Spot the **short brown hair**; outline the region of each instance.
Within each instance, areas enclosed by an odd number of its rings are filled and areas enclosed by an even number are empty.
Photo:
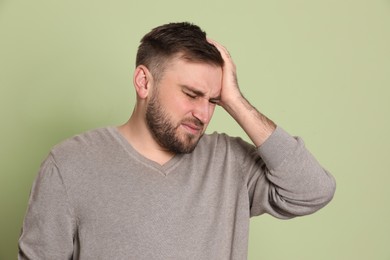
[[[170,23],[155,28],[141,39],[141,43],[138,49],[136,60],[136,66],[143,65],[147,67],[151,72],[156,82],[158,82],[161,78],[167,62],[173,57],[178,54],[182,54],[182,57],[193,62],[202,62],[222,67],[224,63],[222,56],[216,47],[207,41],[206,34],[199,26],[186,22],[180,23]]]

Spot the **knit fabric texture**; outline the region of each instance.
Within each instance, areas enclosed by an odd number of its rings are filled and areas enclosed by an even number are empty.
[[[44,162],[33,185],[19,243],[19,259],[121,259],[154,260],[247,259],[249,221],[250,217],[267,213],[283,219],[310,214],[324,206],[332,199],[335,189],[335,180],[316,160],[304,146],[302,139],[291,136],[280,127],[258,148],[240,139],[217,133],[204,135],[194,151],[189,154],[178,154],[162,166],[138,153],[119,132],[116,127],[107,127],[89,131],[71,138],[54,147]]]

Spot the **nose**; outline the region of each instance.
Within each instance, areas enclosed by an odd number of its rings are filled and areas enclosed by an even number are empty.
[[[200,98],[196,104],[193,111],[193,116],[197,118],[199,120],[204,124],[208,124],[210,120],[214,110],[214,106],[205,98]]]

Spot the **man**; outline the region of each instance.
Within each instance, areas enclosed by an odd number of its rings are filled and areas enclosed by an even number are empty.
[[[237,83],[235,66],[225,48],[216,42],[206,38],[206,34],[197,26],[187,23],[172,23],[155,28],[142,39],[138,52],[133,81],[137,96],[135,108],[128,122],[121,126],[97,129],[74,137],[54,147],[42,165],[39,175],[34,183],[19,243],[19,259],[247,259],[249,217],[267,213],[279,218],[289,218],[313,213],[328,203],[334,195],[335,185],[334,178],[325,171],[305,148],[301,139],[292,137],[255,109],[241,94]],[[254,145],[248,144],[241,139],[215,133],[210,135],[204,134],[216,105],[223,107],[247,133]]]

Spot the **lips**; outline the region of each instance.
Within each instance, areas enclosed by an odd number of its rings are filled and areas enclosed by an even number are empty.
[[[203,124],[200,122],[196,121],[185,121],[187,122],[182,122],[182,124],[181,125],[189,132],[195,135],[202,131],[203,129]]]

